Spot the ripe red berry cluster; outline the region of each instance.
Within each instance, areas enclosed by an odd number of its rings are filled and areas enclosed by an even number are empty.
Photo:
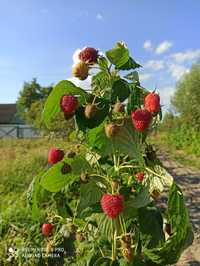
[[[123,211],[124,207],[124,199],[123,195],[116,195],[104,194],[102,198],[101,199],[101,206],[105,214],[112,219],[114,219]]]
[[[81,80],[85,80],[88,77],[89,73],[89,66],[93,64],[97,63],[98,55],[98,50],[97,50],[94,48],[90,47],[86,47],[80,52],[78,57],[79,57],[80,62],[75,65],[72,70],[73,75]]]
[[[83,49],[79,54],[79,59],[83,62],[91,64],[96,63],[97,63],[98,54],[98,50],[94,49],[96,48],[89,47],[87,47]]]
[[[145,174],[144,172],[139,172],[135,174],[136,177],[139,182],[142,182],[144,180]]]
[[[51,148],[48,154],[48,160],[49,164],[55,164],[60,161],[64,158],[64,151],[56,148]]]
[[[54,227],[53,224],[49,223],[46,223],[42,225],[42,234],[45,236],[47,236],[51,235]]]
[[[77,97],[76,97],[73,95],[64,95],[61,99],[60,105],[62,112],[63,110],[64,115],[67,120],[73,117],[75,113],[76,109],[78,106],[78,101]]]
[[[144,108],[142,109],[138,109],[132,112],[132,121],[134,126],[137,131],[142,132],[146,130],[149,126],[152,120],[153,115],[158,113],[160,109],[160,98],[158,94],[154,92],[152,92],[147,95],[144,100]]]

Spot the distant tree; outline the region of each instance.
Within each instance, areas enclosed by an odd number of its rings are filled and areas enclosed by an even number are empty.
[[[24,82],[23,88],[22,89],[19,94],[19,96],[17,102],[17,108],[19,113],[22,118],[26,120],[29,119],[29,111],[33,103],[40,103],[41,106],[42,105],[44,104],[45,100],[51,91],[52,90],[52,86],[46,87],[42,87],[37,81],[35,77],[31,82]],[[33,120],[34,119],[34,115],[32,115]],[[37,109],[39,105],[39,104],[37,104]]]
[[[200,62],[199,62],[195,64],[194,64],[191,69],[189,73],[184,76],[182,80],[178,82],[176,90],[174,95],[171,100],[172,107],[173,107],[175,111],[179,116],[183,123],[185,123],[194,127],[200,130]]]
[[[53,88],[53,86],[41,86],[37,81],[35,77],[31,82],[25,82],[22,89],[19,94],[19,96],[17,102],[17,109],[20,116],[27,124],[31,125],[35,128],[40,130],[44,133],[51,133],[49,132],[58,133],[61,135],[65,136],[74,128],[74,124],[73,121],[66,121],[62,115],[62,114],[58,116],[57,121],[57,122],[52,123],[52,124],[49,129],[45,125],[42,119],[42,113],[45,101],[49,94]]]

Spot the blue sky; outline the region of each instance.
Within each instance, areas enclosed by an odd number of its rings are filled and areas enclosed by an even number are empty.
[[[34,77],[38,77],[38,82],[44,85],[48,85],[71,77],[72,56],[75,50],[89,45],[104,51],[114,46],[117,41],[122,40],[126,42],[133,57],[145,67],[140,71],[142,84],[150,89],[156,88],[160,91],[163,103],[168,107],[170,95],[173,93],[176,83],[184,73],[189,71],[191,64],[200,58],[200,36],[199,32],[200,26],[200,0],[168,0],[164,1],[156,0],[123,0],[80,1],[56,0],[0,0],[0,86],[1,84],[0,103],[15,102],[24,81],[29,81]]]

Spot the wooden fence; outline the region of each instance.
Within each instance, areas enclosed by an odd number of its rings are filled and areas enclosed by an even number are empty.
[[[39,137],[39,132],[38,132],[33,128],[29,126],[25,125],[0,125],[0,138],[35,138]]]

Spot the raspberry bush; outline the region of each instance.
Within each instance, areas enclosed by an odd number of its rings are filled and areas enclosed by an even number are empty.
[[[46,237],[46,253],[56,253],[56,247],[62,247],[61,258],[58,265],[85,265],[89,266],[110,265],[133,265],[137,266],[166,265],[175,263],[179,258],[182,252],[191,242],[192,234],[187,211],[181,189],[177,186],[171,175],[164,169],[148,139],[149,134],[156,128],[161,119],[160,97],[156,91],[151,92],[141,86],[137,69],[141,67],[129,54],[129,50],[123,42],[118,42],[114,48],[101,55],[96,49],[88,47],[82,50],[79,56],[80,62],[73,68],[73,74],[81,80],[91,75],[91,88],[87,91],[66,80],[59,82],[53,89],[46,102],[43,114],[43,118],[47,126],[55,120],[58,113],[62,112],[66,119],[75,119],[76,129],[70,136],[70,148],[63,153],[62,147],[50,149],[49,158],[50,166],[33,180],[28,193],[33,219],[43,224],[42,232]],[[168,195],[167,207],[161,205],[163,192]],[[51,199],[48,204],[43,202],[44,197]]]

